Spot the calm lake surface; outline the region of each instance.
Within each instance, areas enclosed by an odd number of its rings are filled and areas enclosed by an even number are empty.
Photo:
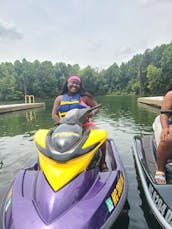
[[[159,113],[159,109],[144,105],[138,105],[136,96],[105,96],[96,98],[97,102],[102,104],[101,110],[94,119],[97,127],[106,129],[108,132],[108,137],[113,139],[116,145],[127,174],[128,182],[128,199],[125,207],[121,213],[118,219],[113,226],[112,229],[120,228],[125,229],[129,228],[132,229],[139,228],[137,229],[160,228],[153,216],[147,204],[140,182],[136,168],[135,159],[134,161],[132,146],[132,140],[134,135],[147,134],[152,134],[152,123],[154,119]],[[0,166],[0,205],[2,204],[2,200],[17,172],[22,168],[32,165],[37,156],[35,152],[33,141],[33,136],[36,130],[43,128],[47,129],[53,127],[54,123],[51,119],[51,112],[53,101],[44,101],[46,104],[46,108],[9,113],[0,115],[0,162],[2,161],[4,165]]]

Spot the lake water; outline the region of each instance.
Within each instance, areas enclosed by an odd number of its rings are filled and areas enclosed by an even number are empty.
[[[126,228],[135,229],[161,228],[160,227],[154,218],[147,204],[139,179],[133,154],[132,145],[132,140],[134,135],[147,134],[152,134],[152,123],[154,119],[159,113],[159,109],[144,105],[138,104],[136,96],[105,96],[96,98],[97,102],[102,104],[101,110],[94,119],[97,127],[106,129],[108,132],[108,137],[113,139],[116,145],[127,174],[128,182],[128,195],[127,202],[117,221],[115,223],[112,228],[115,229],[117,228],[128,229]],[[2,166],[0,163],[0,205],[2,204],[2,200],[17,172],[22,168],[32,165],[37,156],[35,152],[33,141],[33,136],[36,131],[41,128],[45,128],[45,129],[53,127],[54,123],[51,119],[51,112],[53,101],[46,101],[46,108],[9,113],[0,115],[0,162],[4,162]]]

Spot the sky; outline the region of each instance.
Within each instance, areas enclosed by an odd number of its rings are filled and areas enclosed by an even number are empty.
[[[104,69],[116,62],[119,66],[122,62],[127,63],[134,55],[142,53],[147,49],[152,49],[163,44],[169,44],[172,40],[172,0],[0,0],[0,63],[5,62],[13,62],[19,60],[25,59],[32,62],[35,60],[43,61],[48,60],[54,64],[59,62],[63,62],[67,64],[79,64],[82,69],[89,65],[94,68]]]

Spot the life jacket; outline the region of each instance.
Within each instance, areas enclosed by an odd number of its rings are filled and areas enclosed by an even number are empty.
[[[80,93],[75,94],[74,96],[69,96],[66,92],[64,95],[63,93],[62,99],[60,103],[60,105],[57,109],[57,110],[59,117],[60,118],[64,117],[69,110],[76,109],[82,109],[86,107],[86,104],[82,104],[80,100]]]

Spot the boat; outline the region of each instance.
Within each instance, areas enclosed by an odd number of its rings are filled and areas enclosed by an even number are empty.
[[[157,150],[156,138],[156,134],[149,135],[134,136],[133,144],[133,148],[136,165],[143,189],[148,204],[151,210],[157,221],[161,226],[163,228],[168,229],[172,228],[172,199],[171,195],[172,191],[172,161],[168,160],[165,167],[167,184],[158,184],[155,179],[155,173],[157,169],[156,148]],[[162,109],[161,113],[168,113],[171,111],[163,111]],[[153,126],[157,121],[159,117],[156,117]]]
[[[126,174],[115,145],[112,140],[107,138],[107,131],[100,129],[89,130],[83,131],[82,125],[86,120],[91,111],[100,107],[100,105],[90,108],[78,109],[74,109],[68,112],[66,116],[61,119],[59,125],[51,129],[41,129],[36,132],[34,137],[34,141],[38,155],[38,160],[30,167],[19,171],[14,182],[6,196],[3,207],[2,224],[2,229],[28,229],[32,228],[37,229],[84,229],[89,228],[100,229],[110,228],[117,218],[122,210],[125,204],[127,196],[127,183]],[[108,170],[103,172],[100,170],[101,156],[101,146],[105,143],[107,148],[106,159]]]

